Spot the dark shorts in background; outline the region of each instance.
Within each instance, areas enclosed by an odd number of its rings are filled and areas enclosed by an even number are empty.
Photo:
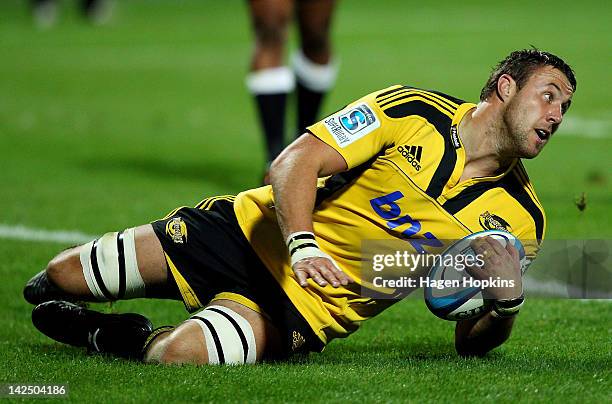
[[[194,208],[187,207],[177,208],[163,219],[152,223],[153,228],[163,247],[168,265],[188,311],[193,312],[199,310],[215,300],[228,299],[244,305],[263,314],[278,328],[284,341],[283,353],[287,356],[293,353],[315,351],[322,351],[324,344],[315,334],[253,250],[241,230],[236,219],[233,207],[234,196],[212,197],[203,201]]]

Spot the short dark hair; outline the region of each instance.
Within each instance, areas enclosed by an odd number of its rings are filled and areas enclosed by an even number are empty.
[[[510,75],[516,83],[519,89],[525,84],[531,75],[538,67],[545,66],[550,66],[559,70],[565,74],[569,81],[574,91],[576,90],[576,80],[575,75],[571,67],[559,57],[547,52],[539,50],[535,48],[514,51],[503,60],[496,65],[481,92],[479,100],[484,101],[497,91],[497,83],[500,76],[504,74]]]

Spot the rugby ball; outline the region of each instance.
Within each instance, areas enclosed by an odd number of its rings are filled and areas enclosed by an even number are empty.
[[[509,232],[498,230],[488,230],[472,234],[454,243],[442,253],[440,258],[431,268],[428,274],[424,294],[426,305],[432,313],[443,319],[453,321],[474,318],[489,310],[491,303],[483,298],[483,287],[465,271],[463,263],[471,257],[471,261],[475,261],[477,257],[470,245],[473,239],[485,236],[489,236],[500,242],[504,248],[510,242],[518,250],[521,268],[525,268],[526,264],[525,251],[522,243]]]

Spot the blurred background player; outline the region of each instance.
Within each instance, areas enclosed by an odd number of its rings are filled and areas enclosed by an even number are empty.
[[[79,0],[79,10],[82,15],[95,25],[103,25],[109,22],[112,15],[113,5],[112,0]],[[43,29],[49,28],[55,24],[58,18],[59,0],[30,0],[32,15],[36,26]]]
[[[332,56],[330,37],[330,29],[335,0],[249,0],[249,7],[256,41],[246,85],[255,98],[261,126],[266,139],[267,155],[266,173],[264,183],[269,183],[267,169],[272,161],[279,155],[284,146],[285,115],[287,95],[296,89],[297,107],[297,135],[303,133],[305,127],[315,122],[324,96],[335,83],[338,67]],[[295,18],[297,22],[300,41],[299,48],[290,58],[291,66],[287,66],[284,60],[289,24]]]

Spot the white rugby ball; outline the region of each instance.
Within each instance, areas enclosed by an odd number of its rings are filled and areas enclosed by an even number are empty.
[[[464,270],[459,270],[456,265],[449,265],[448,262],[458,262],[448,256],[457,257],[458,255],[471,256],[476,260],[476,255],[470,245],[473,239],[485,236],[489,236],[500,242],[504,248],[509,241],[518,251],[522,269],[525,265],[525,251],[521,241],[508,232],[499,230],[488,230],[472,234],[454,243],[442,253],[441,259],[430,269],[428,276],[428,283],[424,290],[425,302],[431,312],[442,319],[453,321],[477,317],[489,309],[491,303],[483,298],[482,287],[464,286],[464,280],[473,278]]]

